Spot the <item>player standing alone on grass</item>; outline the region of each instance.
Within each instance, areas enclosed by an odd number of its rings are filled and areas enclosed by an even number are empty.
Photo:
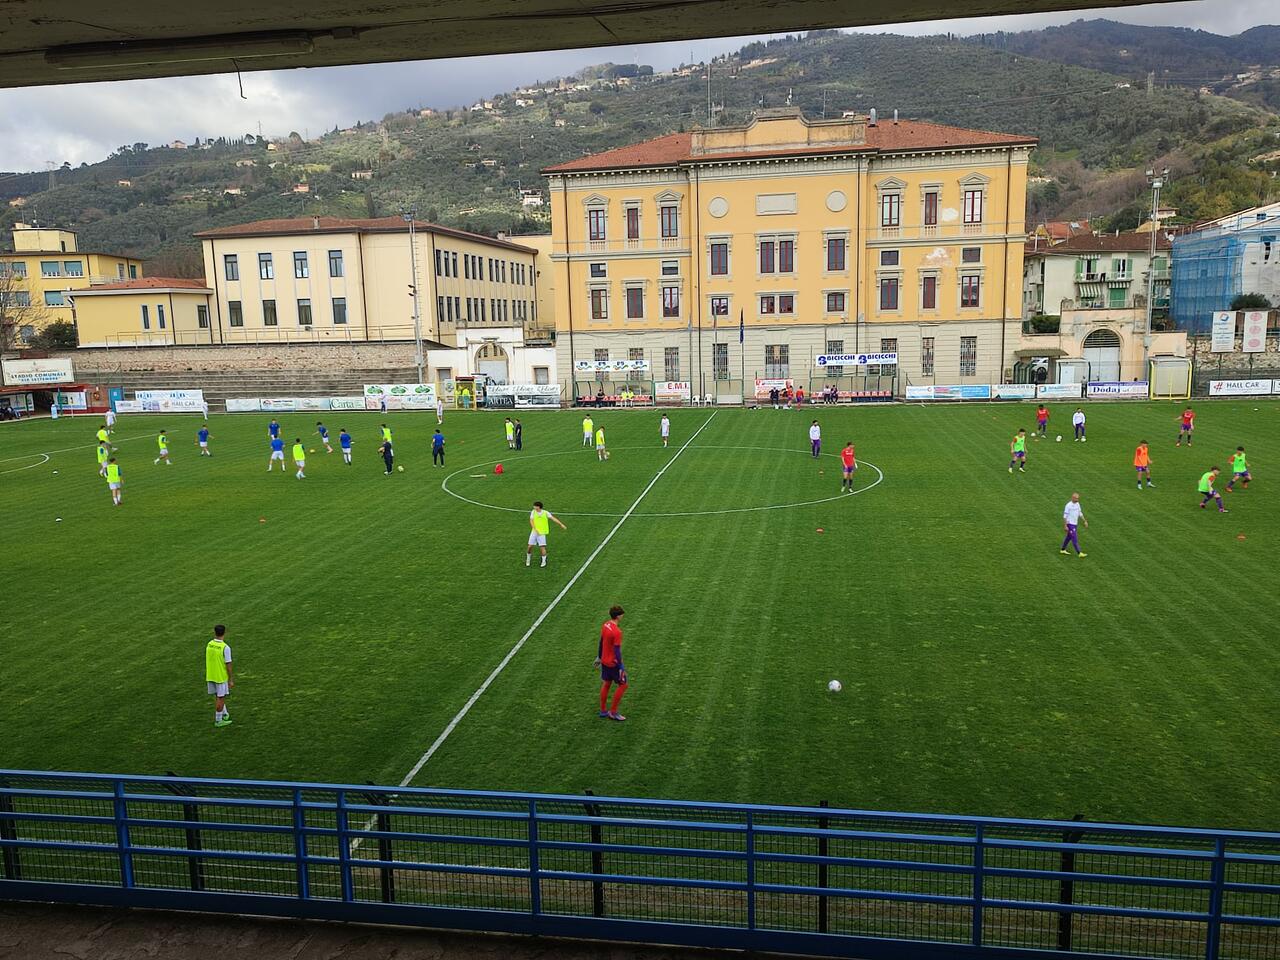
[[[854,474],[857,468],[855,448],[853,443],[850,439],[842,450],[840,455],[842,466],[842,492],[853,493],[853,486]]]
[[[348,432],[344,428],[340,428],[339,441],[344,463],[348,465],[352,464],[352,439]]]
[[[811,456],[816,459],[820,457],[821,449],[821,430],[818,421],[813,420],[809,429],[809,437],[811,444]]]
[[[1242,489],[1247,489],[1249,483],[1252,478],[1249,470],[1243,446],[1238,446],[1232,457],[1232,476],[1226,487],[1227,492],[1233,492],[1233,486],[1237,480],[1242,480]]]
[[[275,462],[279,461],[281,465],[281,475],[285,475],[284,454],[284,440],[277,435],[271,438],[270,443],[271,452],[268,467],[268,472],[271,472]]]
[[[168,448],[167,432],[162,430],[157,439],[159,451],[158,457],[154,460],[154,464],[157,464],[163,460],[167,465],[171,465]]]
[[[277,420],[273,418],[268,425],[269,439],[273,440],[280,437],[280,426]]]
[[[199,447],[201,456],[211,456],[208,446],[208,442],[210,438],[210,433],[207,427],[202,425],[197,434],[197,443]]]
[[[219,624],[214,627],[214,637],[206,645],[206,677],[208,694],[215,697],[215,727],[223,727],[232,724],[226,705],[226,699],[234,682],[232,674],[232,656],[230,647],[224,640],[226,629],[224,625]]]
[[[521,451],[523,447],[523,429],[521,421],[517,418],[514,423],[514,450]]]
[[[1181,447],[1184,437],[1189,448],[1192,444],[1192,436],[1194,428],[1195,413],[1190,406],[1186,407],[1181,415],[1179,433],[1175,445]]]
[[[601,680],[599,716],[617,721],[626,721],[625,717],[618,713],[618,706],[628,686],[626,673],[621,654],[622,634],[619,621],[624,614],[623,607],[615,605],[609,610],[609,620],[602,625],[600,643],[595,663],[601,667]],[[610,686],[617,683],[611,706],[609,702]]]
[[[104,416],[105,420],[105,426],[108,432],[109,433],[114,432],[114,428],[116,420],[116,414],[114,408],[109,406],[105,412]]]
[[[1133,463],[1137,474],[1137,486],[1140,491],[1144,486],[1144,480],[1147,487],[1154,486],[1151,477],[1150,469],[1149,448],[1145,440],[1139,444],[1135,450]]]
[[[515,450],[515,425],[511,418],[507,417],[504,424],[507,444],[509,449]]]
[[[443,420],[444,406],[442,398],[438,396],[436,403],[436,413],[438,425],[443,425]]]
[[[533,549],[536,545],[540,548],[541,556],[540,566],[545,567],[547,563],[546,539],[549,533],[550,523],[554,522],[563,530],[567,530],[564,524],[556,517],[544,509],[541,501],[535,501],[529,517],[531,530],[526,551],[526,567],[530,566]]]
[[[595,437],[595,443],[598,460],[602,462],[609,459],[609,455],[607,450],[603,426],[596,428]]]
[[[1073,430],[1074,434],[1074,441],[1086,441],[1086,416],[1082,409],[1078,407],[1072,417]]]
[[[118,506],[121,502],[121,495],[122,481],[121,470],[114,457],[112,457],[107,462],[104,475],[108,483],[109,489],[111,493],[114,505]]]
[[[1078,539],[1078,525],[1082,522],[1087,529],[1088,522],[1084,515],[1080,505],[1078,493],[1073,493],[1064,508],[1063,520],[1065,535],[1059,552],[1064,555],[1069,555],[1068,545],[1073,545],[1077,556],[1083,558],[1088,555],[1081,550]]]
[[[328,428],[321,422],[317,420],[316,427],[316,431],[320,438],[324,446],[327,453],[331,454],[333,451],[330,441]]]
[[[1044,404],[1040,404],[1037,409],[1036,414],[1036,422],[1037,426],[1036,439],[1047,438],[1047,426],[1049,419],[1049,412]]]
[[[1010,448],[1011,454],[1011,462],[1009,468],[1009,473],[1013,474],[1015,465],[1020,472],[1025,472],[1026,452],[1026,434],[1025,429],[1020,429],[1012,440]]]
[[[296,438],[292,450],[292,454],[297,470],[295,475],[297,479],[305,479],[305,458],[306,452],[300,438]]]
[[[584,417],[582,422],[583,438],[582,445],[590,447],[592,441],[594,429],[594,422],[589,414]]]
[[[445,438],[438,427],[432,436],[432,460],[433,466],[438,465],[442,467],[445,465]]]
[[[660,434],[663,448],[668,447],[670,434],[670,421],[668,416],[664,413],[661,418],[660,425]]]

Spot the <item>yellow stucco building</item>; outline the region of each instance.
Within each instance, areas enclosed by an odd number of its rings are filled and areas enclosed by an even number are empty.
[[[19,222],[12,230],[13,252],[0,252],[0,276],[5,278],[4,288],[19,307],[24,336],[30,336],[50,322],[72,322],[71,292],[88,289],[92,286],[140,278],[143,273],[143,261],[139,258],[101,252],[80,250],[76,233],[68,230],[33,227]]]
[[[161,277],[147,277],[96,285],[70,294],[79,347],[154,346],[206,343],[210,327],[212,290],[201,280]]]
[[[697,393],[723,392],[717,382],[759,378],[793,378],[798,385],[865,371],[817,367],[820,354],[897,352],[899,392],[909,383],[999,382],[1008,375],[1019,332],[1027,159],[1034,139],[916,121],[866,117],[814,122],[788,109],[760,112],[749,125],[673,134],[549,168],[558,366],[565,372],[603,361],[637,360],[647,363],[647,379],[689,381]]]

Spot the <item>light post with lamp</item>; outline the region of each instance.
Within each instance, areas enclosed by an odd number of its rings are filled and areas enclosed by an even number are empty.
[[[1145,326],[1143,340],[1143,376],[1149,376],[1149,360],[1152,326],[1155,271],[1155,259],[1159,226],[1159,201],[1160,193],[1168,178],[1169,171],[1166,166],[1157,174],[1153,168],[1146,171],[1146,177],[1152,189],[1152,205],[1145,313]]]

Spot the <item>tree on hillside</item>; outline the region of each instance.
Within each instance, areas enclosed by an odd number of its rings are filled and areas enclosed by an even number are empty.
[[[180,244],[167,247],[154,257],[148,265],[148,274],[154,276],[196,279],[203,278],[204,272],[203,256],[200,247],[190,244]]]
[[[1242,293],[1233,298],[1228,309],[1235,311],[1240,310],[1265,310],[1273,307],[1270,301],[1265,295],[1258,293]]]
[[[6,270],[0,273],[0,350],[9,350],[17,346],[42,325],[46,317],[43,307],[33,303],[25,278],[16,276]]]

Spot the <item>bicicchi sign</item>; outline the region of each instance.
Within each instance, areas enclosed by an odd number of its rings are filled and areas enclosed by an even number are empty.
[[[839,366],[863,366],[874,364],[897,365],[899,355],[895,352],[884,352],[880,353],[840,354],[830,354],[818,355],[815,359],[816,367]]]

